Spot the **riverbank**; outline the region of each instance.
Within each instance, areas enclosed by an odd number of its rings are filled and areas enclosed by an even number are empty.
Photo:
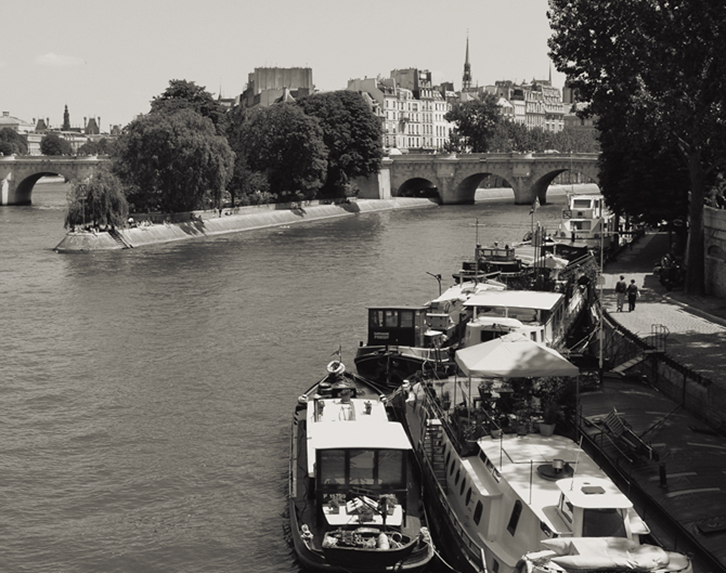
[[[192,220],[171,223],[151,224],[118,230],[113,233],[105,232],[70,231],[54,249],[57,252],[81,252],[135,248],[149,245],[265,228],[386,210],[437,207],[436,203],[428,199],[420,198],[394,198],[387,200],[360,200],[336,204],[319,204],[281,210],[276,209],[272,206],[262,206],[238,211],[224,210],[221,215],[216,212],[212,217],[209,213],[198,215]]]

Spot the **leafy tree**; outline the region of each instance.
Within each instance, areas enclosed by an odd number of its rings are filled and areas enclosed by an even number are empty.
[[[551,55],[558,70],[565,73],[572,85],[590,105],[590,113],[600,117],[598,126],[615,126],[623,135],[647,132],[649,141],[661,141],[664,149],[676,149],[689,175],[690,198],[688,212],[689,225],[686,290],[690,295],[704,292],[704,242],[703,205],[709,180],[725,168],[726,146],[726,28],[726,4],[721,0],[654,0],[634,2],[620,2],[616,0],[550,0],[549,18],[553,34],[549,41]],[[620,113],[620,123],[613,120]]]
[[[453,150],[481,153],[488,152],[497,126],[502,120],[496,97],[492,93],[485,92],[478,98],[453,104],[452,108],[443,116],[446,120],[455,124],[452,133],[451,143],[457,143]]]
[[[314,197],[322,185],[327,171],[327,152],[323,139],[323,132],[318,120],[305,114],[296,103],[282,103],[267,107],[250,109],[233,138],[236,154],[246,170],[264,174],[269,185],[269,191],[282,200],[310,199]]]
[[[608,204],[615,213],[628,215],[632,221],[653,225],[682,218],[688,209],[688,191],[689,183],[688,172],[684,164],[679,160],[677,148],[665,149],[660,141],[648,141],[646,133],[637,138],[632,134],[624,136],[618,129],[605,129],[601,137],[603,151],[600,157],[600,184],[606,192]]]
[[[78,155],[88,156],[97,155],[100,153],[100,147],[95,141],[87,140],[83,145],[79,147],[78,151]]]
[[[41,154],[49,156],[62,155],[72,155],[73,153],[72,147],[69,142],[54,133],[49,133],[42,138],[40,145]]]
[[[20,155],[27,154],[27,144],[25,138],[13,129],[7,127],[0,129],[0,155],[12,155],[16,154]]]
[[[98,227],[107,227],[114,228],[126,226],[128,216],[128,205],[121,182],[107,167],[101,167],[91,178],[86,181],[75,183],[69,192],[65,228],[88,224]]]
[[[190,109],[186,108],[169,113],[152,113],[139,117],[128,125],[117,142],[115,153],[116,171],[127,188],[127,196],[135,211],[160,210],[167,212],[189,211],[194,209],[220,206],[223,192],[232,173],[234,156],[225,138],[217,134],[211,121]]]
[[[220,135],[223,131],[224,109],[203,86],[198,86],[193,82],[175,79],[169,81],[169,86],[164,93],[154,98],[151,103],[151,113],[172,113],[182,109],[190,109],[211,120]]]
[[[346,90],[316,94],[301,99],[298,103],[307,115],[318,118],[323,131],[323,140],[328,151],[328,164],[327,175],[321,193],[328,197],[342,195],[352,178],[376,174],[380,168],[382,153],[381,143],[382,139],[381,125],[370,107],[359,93]]]

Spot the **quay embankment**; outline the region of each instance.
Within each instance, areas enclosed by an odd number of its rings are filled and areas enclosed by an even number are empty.
[[[135,218],[135,226],[117,230],[113,232],[78,230],[68,232],[54,250],[58,252],[82,252],[134,248],[177,241],[300,223],[386,210],[436,207],[437,203],[425,198],[394,198],[382,200],[369,199],[329,204],[312,203],[299,206],[266,205],[209,211],[201,211],[176,215],[175,219],[170,219],[166,216]]]

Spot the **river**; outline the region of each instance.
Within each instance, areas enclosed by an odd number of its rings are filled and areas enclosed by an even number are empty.
[[[324,374],[332,353],[341,347],[343,360],[352,369],[355,349],[366,334],[366,306],[377,304],[418,304],[438,295],[438,283],[426,272],[443,275],[446,287],[462,259],[472,257],[476,236],[484,244],[518,241],[532,226],[529,206],[514,206],[510,200],[487,201],[487,192],[479,190],[476,205],[382,212],[122,251],[60,255],[51,250],[64,236],[65,185],[52,182],[35,185],[32,207],[0,207],[1,324],[3,377],[0,387],[0,491],[3,517],[0,521],[0,571],[61,573],[298,572],[285,532],[289,424],[297,396]],[[565,200],[560,188],[534,216],[553,229]]]

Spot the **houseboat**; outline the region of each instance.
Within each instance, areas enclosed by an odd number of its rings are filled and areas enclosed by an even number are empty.
[[[503,432],[492,405],[483,403],[484,398],[464,394],[466,386],[458,380],[461,402],[452,409],[445,409],[434,385],[418,381],[409,386],[403,407],[408,431],[423,473],[432,528],[438,544],[451,567],[462,573],[560,573],[568,571],[632,570],[624,565],[630,556],[639,555],[636,571],[692,573],[691,561],[685,555],[666,551],[649,543],[649,528],[628,499],[575,441],[562,435],[534,433],[531,424]],[[623,549],[617,556],[614,552],[606,559],[609,548]],[[658,555],[657,560],[648,561],[646,555]],[[555,352],[541,347],[542,352]]]
[[[355,358],[355,363],[358,374],[365,378],[385,384],[390,388],[397,388],[404,379],[421,370],[439,375],[447,375],[453,372],[452,349],[456,348],[464,336],[466,325],[471,317],[471,309],[464,305],[470,297],[480,292],[505,290],[505,285],[493,280],[477,283],[469,282],[452,286],[437,298],[421,306],[377,306],[368,309],[368,337],[366,343],[361,342]]]
[[[602,249],[606,252],[617,247],[618,239],[615,216],[605,203],[604,198],[601,194],[573,194],[568,197],[568,206],[562,212],[561,220],[557,234],[557,238],[562,241],[569,241],[573,243],[582,243],[591,249],[598,251]]]
[[[436,554],[428,530],[427,518],[422,502],[421,483],[411,444],[401,423],[394,421],[390,415],[381,388],[346,371],[343,363],[336,361],[329,363],[327,375],[299,398],[293,415],[289,480],[289,507],[292,540],[297,557],[305,569],[346,573],[376,573],[390,571],[421,571]]]

